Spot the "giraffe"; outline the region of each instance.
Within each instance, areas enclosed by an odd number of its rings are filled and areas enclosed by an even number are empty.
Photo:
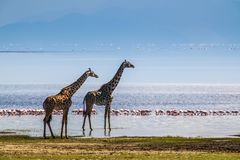
[[[83,113],[84,118],[82,128],[84,132],[85,128],[85,123],[87,115],[88,117],[90,129],[91,130],[92,130],[91,121],[91,112],[94,104],[99,106],[103,105],[105,106],[104,123],[104,128],[106,131],[106,120],[108,116],[108,123],[109,131],[111,131],[110,122],[110,117],[111,105],[113,98],[112,94],[119,82],[123,72],[125,68],[134,68],[134,65],[133,65],[129,62],[125,60],[120,66],[113,78],[107,83],[102,85],[98,90],[88,92],[85,96],[83,101],[83,105],[84,115]]]
[[[67,117],[69,109],[72,103],[71,98],[74,94],[82,85],[89,76],[92,77],[98,78],[98,74],[97,76],[90,68],[85,72],[84,72],[82,76],[76,81],[69,85],[63,88],[58,94],[51,96],[47,97],[43,103],[43,107],[45,111],[45,117],[43,121],[44,123],[44,129],[43,136],[46,140],[46,124],[47,124],[51,133],[52,138],[55,138],[52,131],[51,127],[50,122],[52,118],[52,113],[54,109],[57,110],[63,110],[62,124],[61,129],[61,139],[63,134],[63,128],[65,124],[65,138],[69,138],[67,136]]]

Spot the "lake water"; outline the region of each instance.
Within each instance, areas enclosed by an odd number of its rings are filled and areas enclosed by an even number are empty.
[[[119,109],[123,108],[132,109],[160,109],[164,110],[173,109],[189,109],[194,110],[198,109],[211,110],[236,110],[240,111],[240,85],[169,85],[120,85],[114,93],[114,100],[112,106],[113,109]],[[109,136],[177,136],[194,137],[198,136],[207,137],[224,137],[232,135],[240,134],[240,116],[166,116],[168,115],[158,116],[153,114],[149,116],[111,116],[112,130]],[[42,108],[42,103],[47,96],[55,94],[66,85],[0,85],[0,108]],[[11,132],[19,134],[24,134],[36,136],[41,136],[43,127],[42,116],[0,116],[0,132]],[[101,137],[105,136],[103,128],[103,115],[104,107],[94,106],[99,114],[92,116],[93,131],[90,136]],[[69,114],[69,121],[68,130],[70,136],[82,136],[83,134],[81,129],[83,118],[81,115],[77,115]],[[83,87],[74,95],[71,109],[82,108],[82,100],[87,91],[99,88],[99,86],[91,85],[87,87]],[[61,119],[63,117],[55,115],[52,121],[53,130],[56,135],[60,135]],[[88,123],[85,124],[87,129],[84,135],[89,136],[88,127]]]

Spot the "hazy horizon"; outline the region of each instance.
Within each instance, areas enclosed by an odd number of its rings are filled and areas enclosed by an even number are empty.
[[[240,84],[240,29],[240,0],[203,0],[199,1],[185,0],[181,1],[173,0],[112,1],[108,0],[99,1],[95,0],[86,1],[80,0],[59,1],[55,0],[49,1],[45,0],[39,1],[24,0],[20,1],[14,0],[0,0],[0,84],[30,84],[34,83],[59,84],[68,84],[74,82],[89,66],[99,75],[99,79],[88,78],[87,83],[101,84],[109,81],[115,73],[122,61],[126,59],[133,63],[136,67],[135,69],[126,69],[122,77],[121,84],[220,84]]]

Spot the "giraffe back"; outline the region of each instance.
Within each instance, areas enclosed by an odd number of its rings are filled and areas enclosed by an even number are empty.
[[[70,107],[72,103],[71,98],[68,97],[68,96],[60,94],[58,94],[56,95],[47,97],[43,104],[43,108],[45,109],[49,109],[62,110],[66,109]]]

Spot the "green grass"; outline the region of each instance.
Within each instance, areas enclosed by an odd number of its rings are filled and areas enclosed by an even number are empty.
[[[129,137],[107,138],[95,138],[71,137],[68,139],[61,139],[58,137],[55,139],[44,139],[41,137],[34,137],[15,135],[5,135],[0,137],[0,160],[5,159],[19,160],[36,159],[51,159],[55,160],[64,159],[125,159],[140,159],[144,160],[151,159],[167,159],[171,160],[180,159],[215,159],[221,160],[228,159],[234,160],[240,159],[240,138],[194,138],[172,137]]]

